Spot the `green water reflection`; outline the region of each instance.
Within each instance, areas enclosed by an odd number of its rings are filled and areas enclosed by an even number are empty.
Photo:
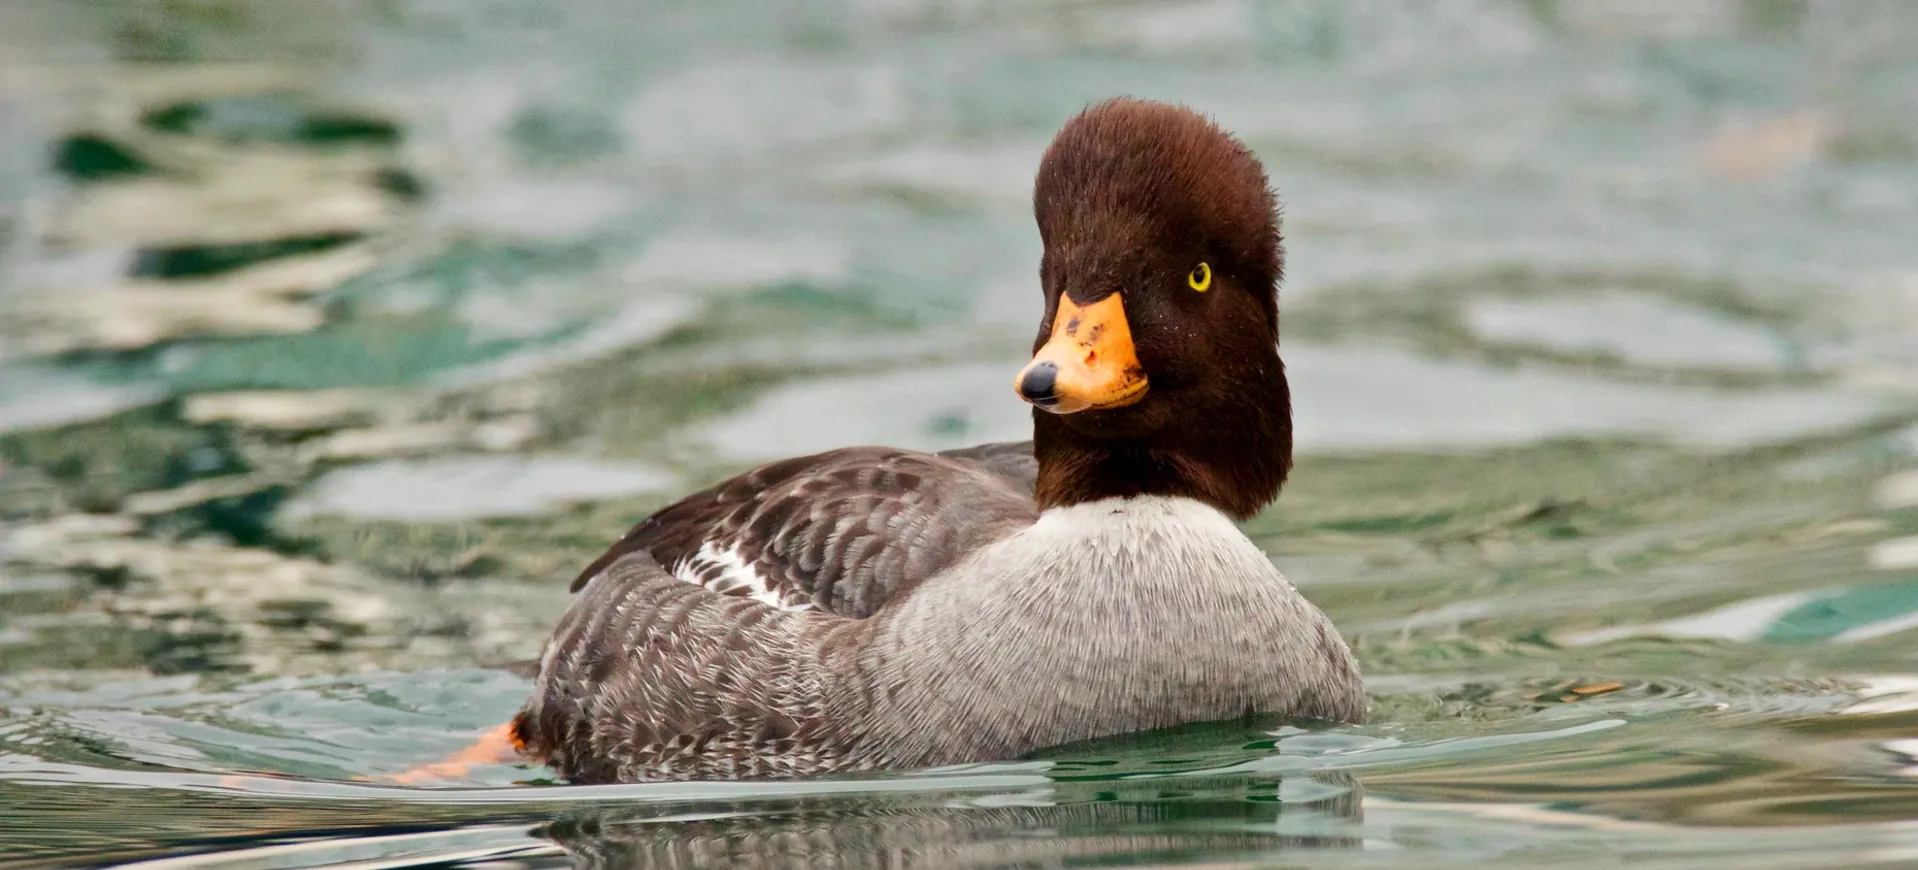
[[[1832,867],[1918,863],[1918,246],[1918,6],[1722,0],[1643,5],[1477,0],[785,4],[155,3],[11,5],[0,14],[0,867],[176,860],[159,866],[1371,866]],[[1290,260],[1282,304],[1302,455],[1282,500],[1246,529],[1348,635],[1368,675],[1372,725],[1214,724],[1062,748],[1016,763],[815,782],[568,787],[538,769],[500,766],[427,790],[372,781],[453,749],[514,711],[528,685],[507,666],[537,654],[574,571],[651,507],[765,458],[861,441],[934,448],[1022,435],[1026,416],[1005,390],[1038,316],[1030,177],[1046,138],[1075,108],[1118,91],[1185,101],[1213,113],[1262,155],[1285,201]]]

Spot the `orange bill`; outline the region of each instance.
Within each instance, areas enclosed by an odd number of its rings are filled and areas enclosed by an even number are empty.
[[[1148,391],[1148,380],[1137,356],[1121,296],[1116,293],[1084,307],[1061,295],[1050,338],[1018,376],[1014,386],[1023,399],[1052,413],[1069,414],[1086,410],[1120,408],[1140,401]]]

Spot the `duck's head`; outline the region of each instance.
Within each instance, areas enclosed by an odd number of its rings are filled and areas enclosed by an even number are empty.
[[[1161,495],[1194,497],[1238,518],[1247,518],[1275,498],[1290,468],[1292,445],[1289,393],[1277,346],[1278,319],[1276,289],[1284,262],[1277,205],[1260,162],[1239,141],[1199,114],[1178,106],[1117,98],[1091,107],[1065,124],[1041,160],[1033,202],[1044,251],[1040,272],[1046,305],[1031,360],[1014,379],[1019,395],[1034,406],[1039,504],[1047,508],[1114,496]]]

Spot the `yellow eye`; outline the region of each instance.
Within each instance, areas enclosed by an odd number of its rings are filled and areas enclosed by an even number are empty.
[[[1212,278],[1212,273],[1208,263],[1200,262],[1188,275],[1189,286],[1195,291],[1204,292],[1209,289]]]

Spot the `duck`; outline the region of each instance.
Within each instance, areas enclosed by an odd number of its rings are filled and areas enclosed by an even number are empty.
[[[1069,119],[1041,155],[1032,206],[1043,248],[1038,277],[1044,300],[1030,359],[1010,375],[1015,396],[1032,406],[1032,439],[933,452],[859,445],[769,463],[687,496],[641,521],[577,576],[573,599],[538,659],[530,700],[490,742],[577,783],[783,778],[1010,760],[1065,743],[1198,722],[1270,715],[1347,724],[1365,720],[1365,691],[1350,649],[1325,613],[1303,597],[1237,525],[1275,501],[1293,465],[1292,404],[1279,346],[1278,288],[1285,264],[1278,203],[1261,162],[1241,141],[1193,108],[1122,96],[1091,105]]]

